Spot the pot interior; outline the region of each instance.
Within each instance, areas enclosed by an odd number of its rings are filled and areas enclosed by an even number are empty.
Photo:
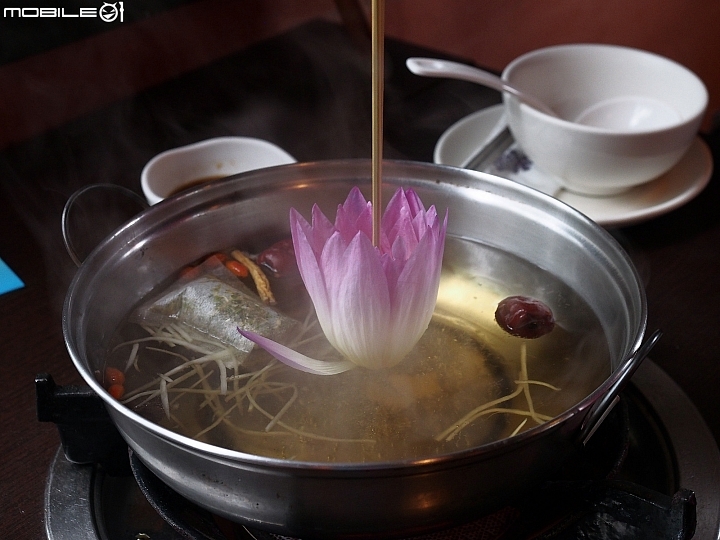
[[[110,340],[127,314],[145,297],[184,266],[209,253],[236,245],[256,254],[273,241],[289,236],[288,212],[292,206],[308,218],[312,205],[317,203],[327,216],[333,217],[338,204],[343,202],[351,187],[359,185],[369,199],[370,162],[362,160],[297,164],[250,172],[206,185],[165,201],[145,211],[105,240],[88,258],[78,272],[67,295],[63,317],[63,328],[70,355],[86,381],[119,413],[135,416],[109,396],[94,376],[103,369]],[[449,211],[448,236],[457,241],[450,241],[445,251],[469,264],[482,266],[488,279],[510,284],[525,295],[542,294],[542,285],[523,263],[511,268],[501,262],[509,255],[553,276],[564,287],[578,295],[592,309],[607,337],[609,352],[608,377],[573,402],[574,412],[586,407],[611,384],[616,370],[638,347],[645,328],[646,309],[643,291],[632,263],[611,236],[588,219],[554,199],[505,180],[481,173],[420,163],[388,162],[384,168],[384,201],[388,201],[397,186],[412,187],[427,206],[434,204],[440,214]],[[480,257],[465,249],[468,244],[479,243],[488,248]],[[572,326],[572,316],[559,310],[557,318]],[[164,430],[136,417],[151,429]]]

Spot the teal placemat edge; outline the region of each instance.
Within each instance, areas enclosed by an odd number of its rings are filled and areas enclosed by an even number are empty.
[[[3,294],[24,287],[24,283],[2,259],[0,259],[0,294]]]

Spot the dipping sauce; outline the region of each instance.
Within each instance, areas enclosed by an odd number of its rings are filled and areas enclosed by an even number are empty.
[[[176,188],[170,192],[167,196],[170,197],[179,194],[179,193],[189,189],[214,180],[225,178],[225,175],[219,175],[215,176],[210,176],[197,179],[189,181]]]

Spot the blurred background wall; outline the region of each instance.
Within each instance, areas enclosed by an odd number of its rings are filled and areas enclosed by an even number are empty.
[[[206,64],[314,18],[320,17],[346,23],[351,30],[358,30],[352,16],[354,8],[367,16],[370,0],[124,0],[123,21],[108,23],[99,20],[8,17],[5,7],[63,7],[67,13],[77,13],[82,6],[102,6],[103,0],[3,1],[0,22],[0,148],[25,139],[163,81]],[[529,50],[553,44],[576,42],[612,43],[646,49],[674,59],[698,73],[710,91],[710,104],[703,130],[709,129],[720,104],[720,0],[510,0],[494,1],[462,0],[386,0],[386,35],[458,56],[481,66],[499,71],[513,58]]]
[[[704,129],[710,128],[710,119],[720,108],[720,2],[712,0],[503,0],[499,2],[470,0],[387,0],[387,34],[470,58],[476,63],[499,71],[514,58],[532,49],[563,43],[590,42],[615,44],[645,49],[670,58],[692,69],[707,85],[710,95],[710,103]]]

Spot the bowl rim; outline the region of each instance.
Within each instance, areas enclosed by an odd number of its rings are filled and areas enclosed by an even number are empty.
[[[559,51],[565,51],[576,50],[580,51],[597,50],[620,51],[624,54],[630,54],[651,57],[672,66],[688,76],[688,80],[697,85],[697,89],[702,95],[695,108],[684,120],[663,127],[632,131],[623,131],[576,123],[569,120],[548,115],[524,103],[519,103],[515,97],[507,93],[503,93],[503,100],[506,105],[510,102],[517,102],[523,113],[535,119],[562,129],[572,130],[578,133],[609,137],[637,138],[657,134],[667,134],[674,131],[682,131],[694,125],[697,130],[707,109],[709,101],[709,93],[705,84],[697,74],[682,64],[672,59],[654,52],[638,48],[613,44],[597,43],[568,43],[564,44],[553,45],[529,51],[515,58],[502,70],[501,78],[509,83],[513,71],[529,60]]]
[[[216,149],[223,148],[227,150],[237,149],[242,150],[265,151],[268,156],[272,155],[272,165],[269,160],[267,166],[290,164],[296,162],[295,158],[278,145],[266,140],[254,137],[229,135],[209,138],[167,149],[155,155],[143,167],[140,177],[141,188],[148,202],[153,205],[169,197],[159,193],[150,182],[150,176],[154,169],[173,159],[188,159],[184,156],[202,152],[212,152]]]

